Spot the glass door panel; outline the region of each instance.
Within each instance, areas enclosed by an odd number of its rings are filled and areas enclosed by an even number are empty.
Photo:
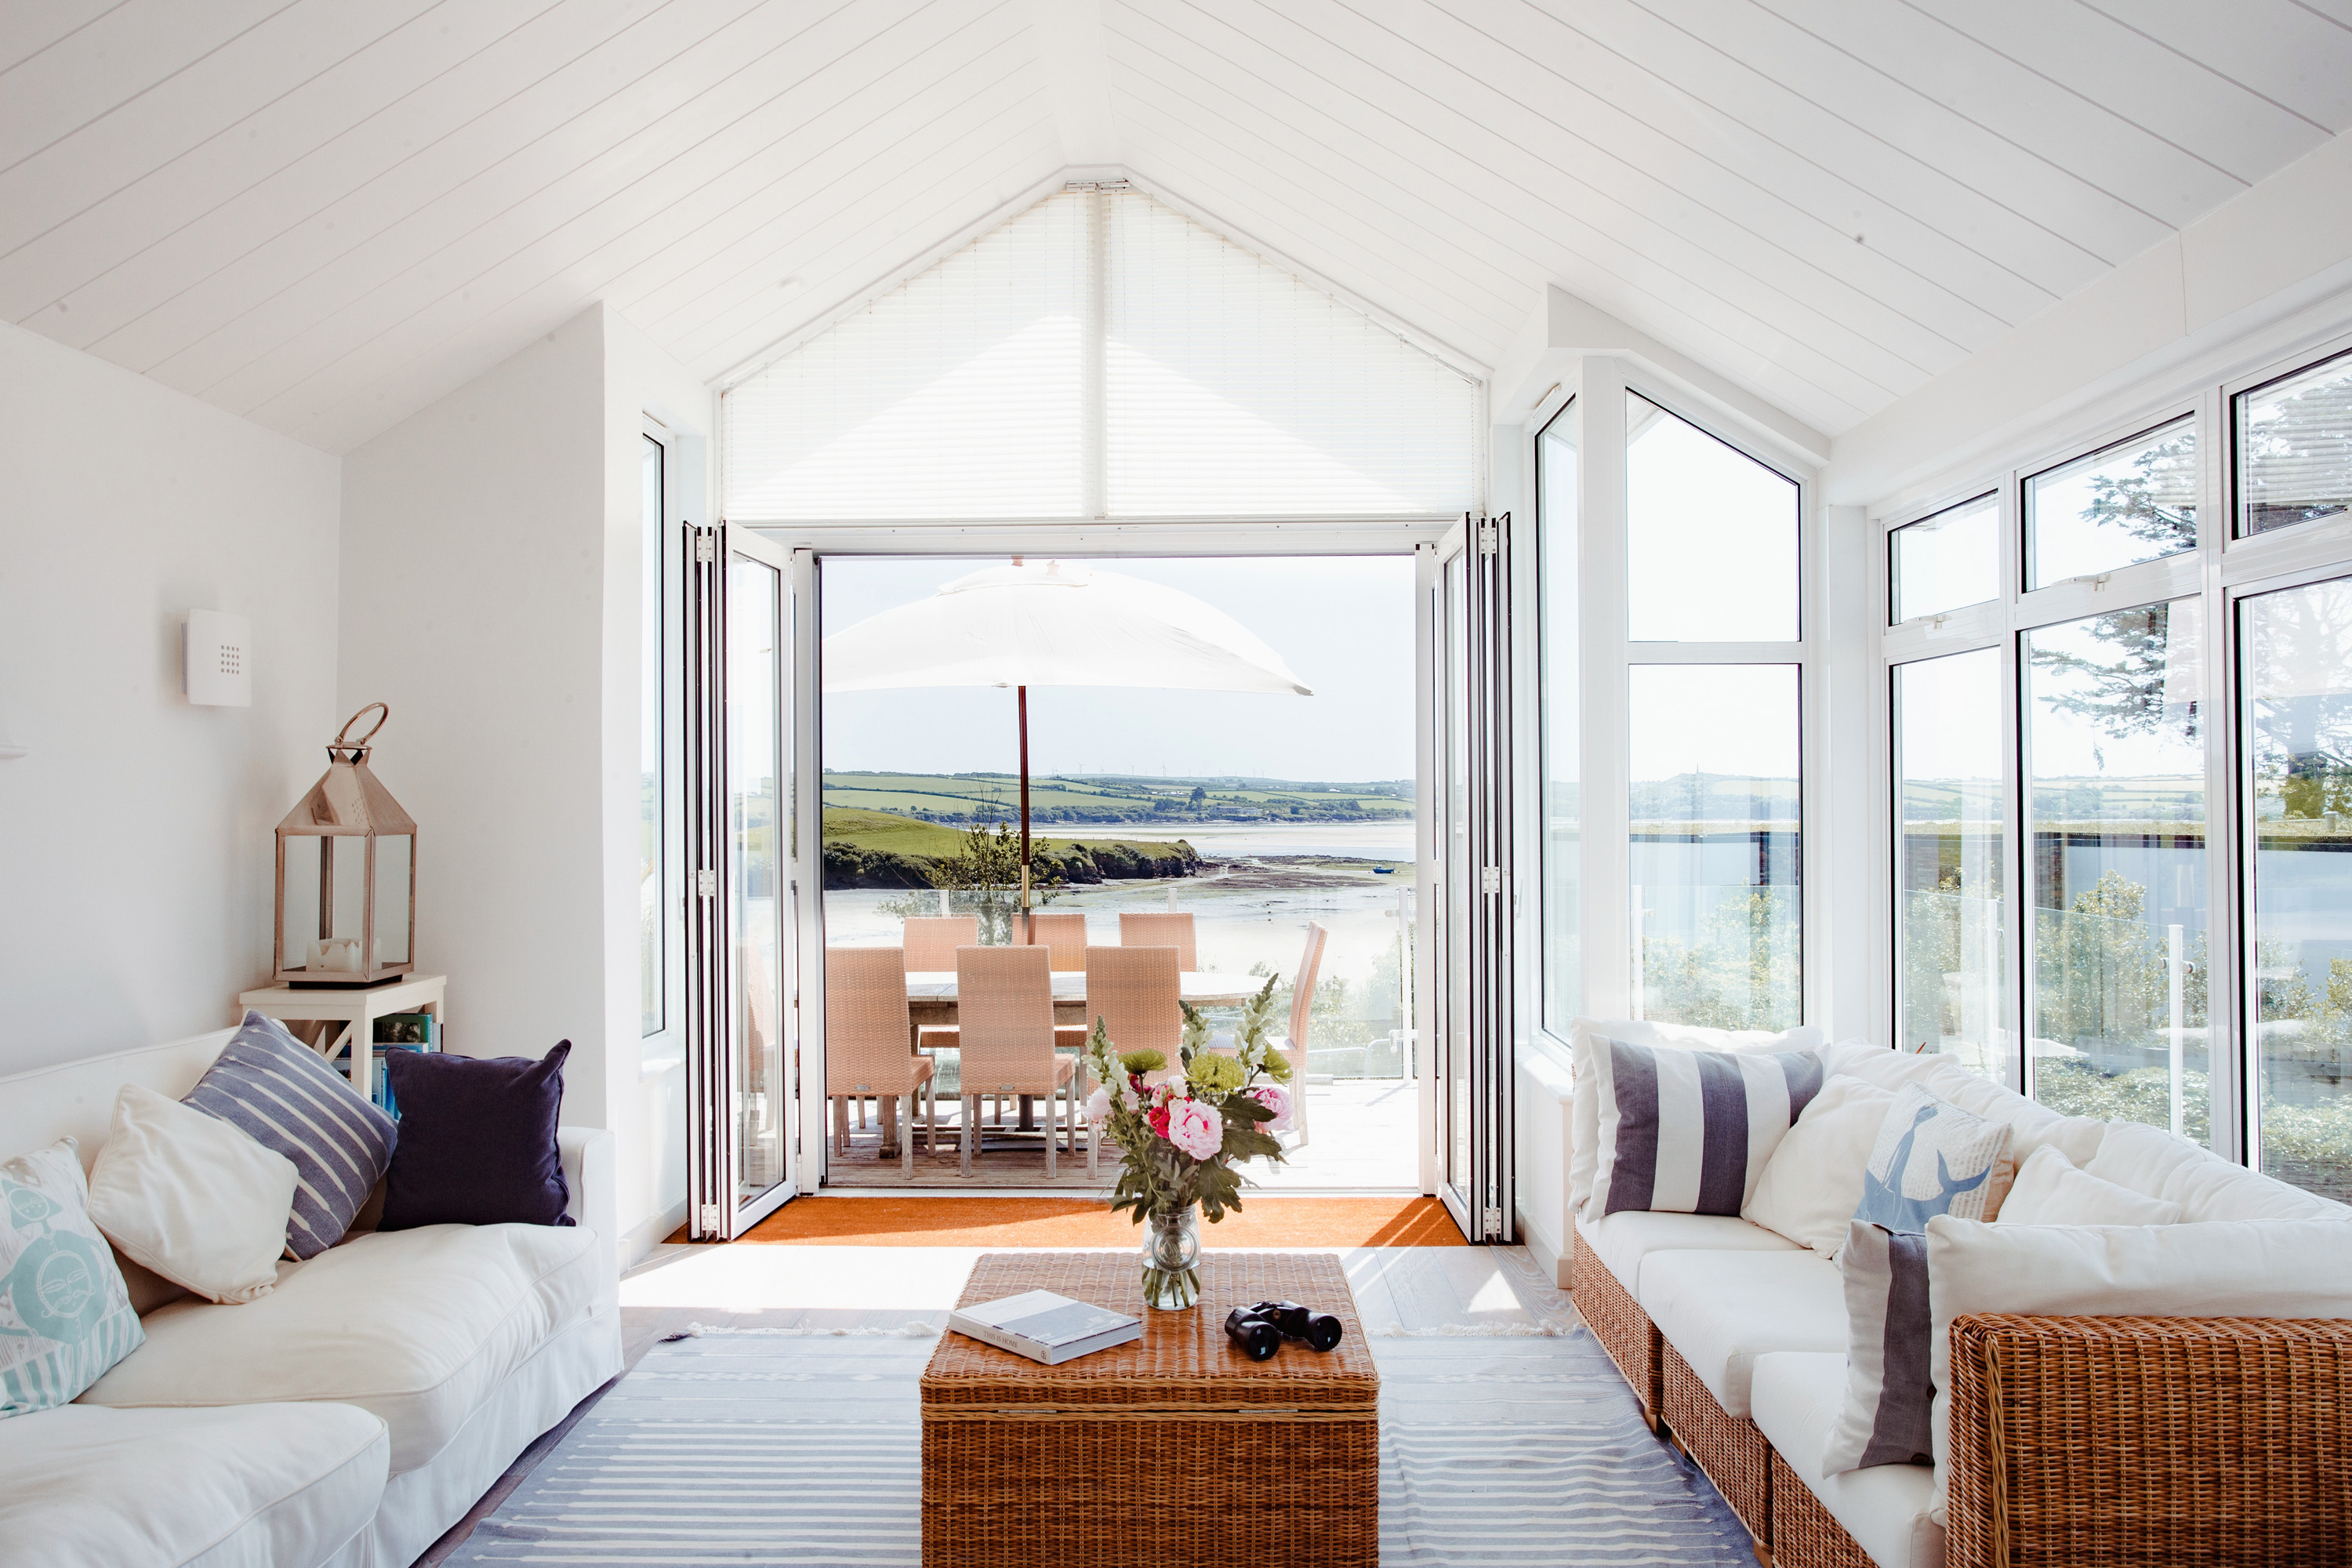
[[[1477,1232],[1473,1212],[1471,1059],[1471,910],[1474,895],[1470,814],[1470,756],[1467,563],[1459,551],[1444,562],[1440,616],[1443,661],[1441,689],[1444,766],[1442,823],[1445,917],[1442,928],[1444,963],[1444,1019],[1441,1033],[1440,1082],[1444,1106],[1441,1172],[1449,1201],[1474,1239]]]
[[[786,1113],[783,974],[789,946],[783,936],[789,915],[783,854],[782,779],[785,762],[782,673],[784,574],[775,564],[732,552],[728,564],[726,721],[730,917],[733,939],[730,1021],[738,1201],[751,1204],[786,1179],[790,1119]]]

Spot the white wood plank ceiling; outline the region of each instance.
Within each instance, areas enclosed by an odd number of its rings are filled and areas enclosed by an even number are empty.
[[[0,307],[8,318],[333,452],[359,444],[600,298],[712,379],[882,285],[1066,167],[1123,165],[1145,186],[1405,321],[1470,363],[1490,364],[1555,281],[1834,434],[2352,123],[2352,0],[0,0]]]

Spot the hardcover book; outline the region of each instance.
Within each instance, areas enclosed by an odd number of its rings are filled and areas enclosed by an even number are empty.
[[[1140,1319],[1044,1290],[1037,1290],[953,1310],[949,1319],[950,1329],[1049,1366],[1141,1338],[1142,1325]]]

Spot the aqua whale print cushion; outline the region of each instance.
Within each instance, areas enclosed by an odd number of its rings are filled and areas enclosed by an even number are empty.
[[[89,1218],[87,1184],[73,1140],[68,1137],[48,1148],[0,1163],[0,1419],[28,1414],[68,1404],[143,1342],[143,1331],[108,1244]]]
[[[1944,1215],[1969,1220],[1989,1220],[2008,1183],[2000,1167],[2012,1138],[2012,1126],[1963,1110],[1913,1082],[1899,1091],[1885,1115],[1864,1173],[1864,1191],[1853,1218],[1901,1234],[1924,1234],[1929,1218]]]

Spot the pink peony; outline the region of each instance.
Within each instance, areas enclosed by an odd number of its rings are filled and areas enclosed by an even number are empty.
[[[1098,1126],[1108,1122],[1111,1111],[1111,1096],[1107,1087],[1097,1087],[1084,1107],[1084,1116],[1088,1124]]]
[[[1292,1103],[1289,1092],[1279,1086],[1268,1084],[1247,1090],[1248,1097],[1273,1112],[1273,1120],[1263,1126],[1268,1132],[1280,1132],[1289,1130],[1292,1124]]]
[[[1165,1135],[1177,1148],[1196,1159],[1204,1160],[1213,1157],[1221,1149],[1223,1134],[1223,1118],[1215,1110],[1197,1100],[1186,1099],[1174,1101],[1169,1109],[1169,1126]]]

